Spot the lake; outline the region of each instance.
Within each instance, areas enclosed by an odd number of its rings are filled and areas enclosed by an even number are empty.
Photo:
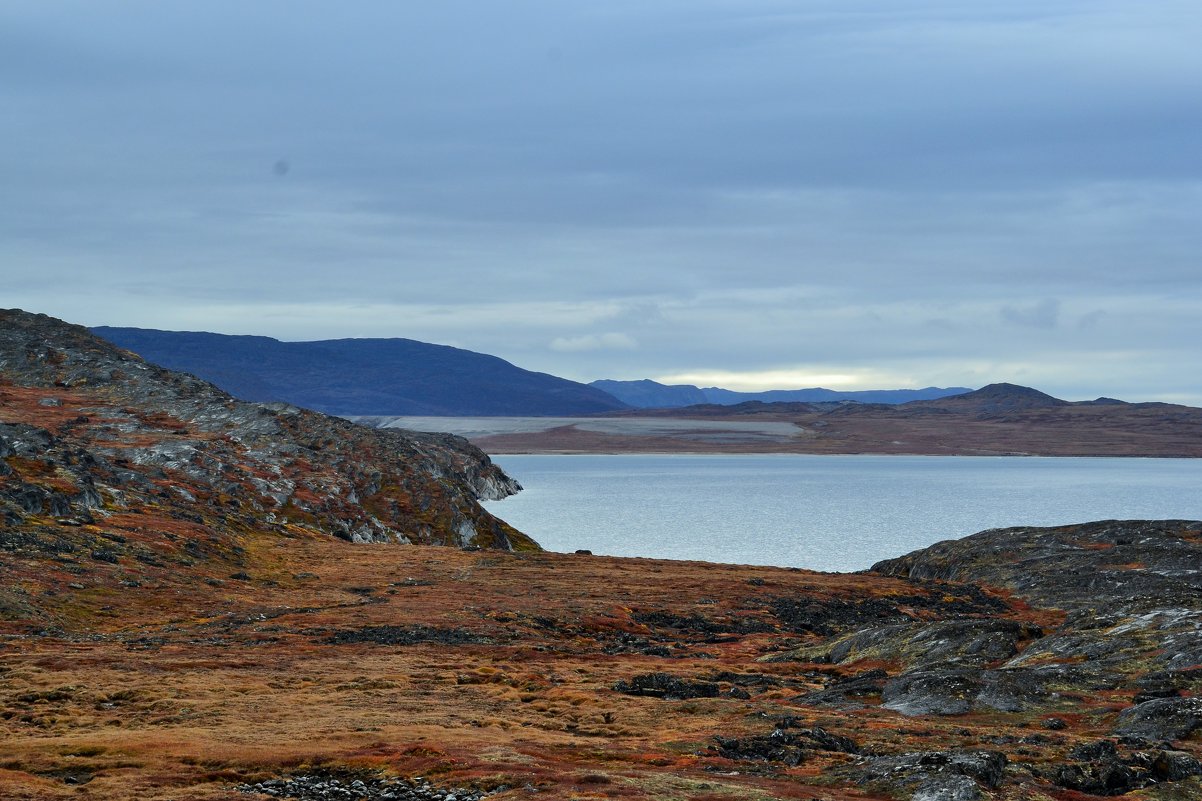
[[[800,567],[828,571],[851,571],[947,539],[990,528],[1023,525],[1052,525],[1106,519],[1202,519],[1202,459],[754,455],[499,455],[492,459],[526,488],[514,497],[484,505],[551,551],[590,550],[597,554]]]

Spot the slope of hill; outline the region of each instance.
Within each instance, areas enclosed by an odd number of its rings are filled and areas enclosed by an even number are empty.
[[[129,328],[95,327],[92,332],[163,367],[187,372],[213,383],[243,400],[284,402],[331,414],[360,415],[565,415],[598,413],[626,408],[626,404],[593,387],[545,374],[522,369],[496,357],[456,348],[404,339],[347,339],[306,342],[283,342],[267,337]]]
[[[987,416],[1038,409],[1051,409],[1075,405],[1032,388],[1003,382],[988,385],[978,390],[940,399],[918,401],[907,405],[907,409],[938,409],[958,413],[969,413],[981,416]],[[1123,405],[1122,401],[1112,401],[1110,405]]]
[[[602,379],[593,381],[589,385],[604,391],[635,408],[673,408],[704,404],[710,402],[703,391],[693,385],[665,385],[648,379],[628,381]]]
[[[741,392],[715,387],[701,388],[691,385],[665,385],[651,380],[621,381],[603,379],[590,382],[590,386],[601,389],[634,408],[677,408],[703,404],[734,405],[750,402],[779,403],[811,403],[849,401],[872,403],[895,404],[953,396],[972,391],[964,387],[887,390],[841,391],[819,388],[788,390],[772,390],[760,392]]]
[[[114,564],[129,556],[131,581],[212,548],[236,563],[250,540],[263,537],[338,537],[346,540],[535,548],[530,540],[483,510],[477,499],[505,497],[520,488],[467,441],[453,436],[377,430],[281,404],[264,405],[240,402],[202,380],[154,366],[80,328],[47,316],[0,310],[0,455],[9,458],[0,472],[0,511],[6,542],[57,550],[66,525],[76,541],[73,549],[102,554]]]

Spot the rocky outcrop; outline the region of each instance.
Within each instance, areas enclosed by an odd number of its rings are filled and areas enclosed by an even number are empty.
[[[1047,632],[1020,629],[1002,621],[926,625],[919,631],[885,627],[862,630],[836,643],[828,654],[834,659],[863,654],[896,658],[906,669],[881,687],[883,706],[908,715],[954,715],[985,707],[1008,711],[1053,706],[1076,694],[1124,691],[1132,703],[1111,723],[1114,735],[1149,742],[1186,740],[1202,730],[1202,702],[1190,695],[1197,686],[1202,655],[1202,521],[1103,521],[1084,525],[990,530],[957,541],[949,541],[873,566],[874,573],[911,579],[953,581],[1002,588],[1039,607],[1064,610],[1064,622]],[[983,639],[978,631],[994,632]]]
[[[613,686],[616,691],[627,694],[677,700],[692,698],[713,698],[718,696],[720,688],[718,684],[712,682],[684,680],[666,673],[653,673],[635,676],[629,681],[619,681]]]
[[[240,785],[237,789],[249,796],[294,799],[302,801],[407,801],[481,801],[489,794],[468,788],[437,788],[424,779],[413,780],[375,775],[365,772],[360,775],[349,774],[345,776],[304,774]]]
[[[1059,732],[1069,729],[1114,737],[1063,747],[1064,736],[998,735],[992,742],[1017,746],[1009,758],[994,752],[920,752],[869,757],[839,770],[841,776],[901,799],[983,799],[1007,781],[1031,777],[1061,790],[1108,796],[1143,790],[1164,799],[1194,798],[1202,768],[1196,753],[1202,731],[1202,589],[1202,521],[1103,521],[1071,526],[991,530],[876,564],[870,572],[927,587],[944,586],[946,604],[923,609],[898,592],[891,610],[876,600],[839,607],[844,628],[827,624],[831,609],[802,598],[792,605],[806,625],[792,627],[819,637],[762,659],[839,666],[824,687],[792,699],[798,705],[847,715],[886,710],[913,721],[1025,721],[1024,726]],[[780,737],[761,744],[770,759],[798,765],[801,753]]]
[[[1006,588],[1037,606],[1064,610],[1068,616],[1062,625],[1036,641],[1005,665],[1010,668],[1052,663],[1083,663],[1093,671],[1146,672],[1179,670],[1202,664],[1202,521],[1103,521],[1081,525],[1046,528],[1019,528],[990,530],[956,541],[941,542],[926,549],[875,565],[871,570],[884,575],[963,582]]]
[[[537,548],[531,540],[483,510],[477,501],[502,497],[521,489],[480,451],[456,436],[368,428],[287,405],[243,403],[198,378],[162,369],[75,326],[44,316],[12,310],[0,312],[0,506],[8,548],[25,536],[50,547],[63,536],[38,529],[46,519],[91,524],[114,514],[147,511],[207,528],[217,534],[264,528],[329,535],[354,542],[397,542],[526,549]]]
[[[993,751],[937,751],[905,753],[900,755],[870,758],[847,772],[857,783],[892,793],[905,792],[911,801],[976,801],[983,798],[982,788],[995,790],[1002,782],[1008,760],[1004,754]]]
[[[1138,738],[1151,741],[1163,741],[1184,740],[1202,731],[1202,698],[1192,697],[1174,697],[1149,700],[1127,709],[1120,714],[1115,731],[1117,735],[1129,738]]]

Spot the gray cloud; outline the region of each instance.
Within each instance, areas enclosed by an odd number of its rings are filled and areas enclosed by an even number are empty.
[[[1000,311],[1000,315],[1003,321],[1016,325],[1045,329],[1052,329],[1057,326],[1059,319],[1060,305],[1058,300],[1048,298],[1027,306],[1003,306]]]
[[[529,367],[587,380],[743,370],[965,384],[1024,378],[1068,397],[1188,398],[1199,404],[1199,336],[1202,161],[1195,134],[1202,128],[1202,14],[1192,0],[1015,2],[995,9],[948,2],[717,0],[567,4],[551,0],[413,5],[378,2],[41,2],[11,0],[0,13],[0,269],[7,302],[85,322],[260,333],[295,339],[356,335],[416,337],[493,352]]]

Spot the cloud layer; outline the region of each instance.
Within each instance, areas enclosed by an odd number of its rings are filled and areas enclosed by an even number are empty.
[[[289,2],[12,2],[0,12],[0,268],[6,303],[89,323],[266,334],[286,339],[402,335],[495,353],[527,367],[581,379],[724,375],[746,387],[785,376],[845,376],[849,388],[1018,381],[1073,399],[1105,395],[1202,403],[1202,266],[1202,151],[1196,140],[1202,125],[1202,8],[1191,0],[1014,2],[998,8],[955,2],[708,0],[567,4],[552,0],[429,4]]]

